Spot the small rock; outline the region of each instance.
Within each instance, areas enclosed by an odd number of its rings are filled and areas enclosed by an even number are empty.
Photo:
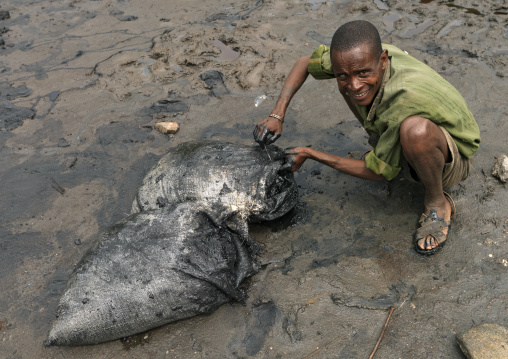
[[[10,19],[10,15],[9,11],[4,10],[0,10],[0,20],[5,20]]]
[[[60,138],[57,145],[59,147],[69,147],[70,145],[66,139],[64,138]]]
[[[138,17],[137,16],[130,15],[126,16],[118,17],[118,20],[121,21],[129,22],[130,21],[134,21],[138,19]]]
[[[48,95],[50,101],[54,101],[59,97],[60,93],[61,92],[57,90],[52,92]]]
[[[483,324],[464,333],[457,335],[457,342],[459,346],[468,359],[478,359],[482,358],[497,359],[504,359],[508,358],[508,328],[494,324]]]
[[[179,124],[175,122],[159,122],[155,124],[155,128],[164,134],[173,133],[173,134],[177,132],[179,129]]]
[[[123,15],[124,13],[123,11],[119,10],[113,10],[111,11],[110,11],[109,15],[112,16],[116,16]]]
[[[77,161],[77,157],[70,157],[65,160],[65,167],[68,169],[70,169],[74,167]]]
[[[499,179],[502,182],[506,183],[508,180],[508,156],[505,155],[499,156],[494,164],[492,171],[492,175]]]
[[[192,349],[198,352],[201,352],[202,350],[202,346],[196,342],[195,341],[192,347]]]
[[[81,245],[82,243],[80,239],[79,238],[75,240],[74,243],[76,245]]]

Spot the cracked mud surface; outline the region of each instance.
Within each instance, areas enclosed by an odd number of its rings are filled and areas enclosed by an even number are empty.
[[[206,1],[144,1],[48,1],[5,0],[0,6],[0,179],[1,188],[0,205],[0,358],[366,358],[372,352],[392,304],[396,309],[375,358],[464,358],[455,342],[455,334],[483,323],[508,324],[508,237],[508,189],[490,175],[495,156],[506,154],[508,69],[507,8],[496,1],[363,1]],[[88,347],[46,348],[42,346],[67,279],[97,232],[129,214],[131,201],[146,172],[168,148],[189,140],[210,139],[252,144],[252,128],[270,112],[283,81],[295,61],[323,43],[328,44],[336,28],[346,20],[365,19],[377,25],[383,40],[398,46],[437,70],[462,93],[480,125],[482,141],[469,178],[449,191],[458,207],[446,248],[428,259],[415,253],[410,244],[422,207],[423,189],[399,177],[391,182],[371,183],[343,175],[317,163],[307,162],[296,175],[302,199],[294,212],[275,223],[251,225],[251,235],[264,247],[262,271],[248,281],[248,302],[226,304],[212,314],[178,322],[122,340]],[[282,147],[311,145],[317,149],[341,155],[368,149],[367,136],[340,98],[334,82],[308,80],[294,99],[287,114],[283,136],[276,143]],[[180,123],[178,134],[166,136],[153,129],[155,115]],[[202,74],[220,71],[224,84],[217,75],[205,83]],[[256,107],[253,100],[264,93],[268,98]]]

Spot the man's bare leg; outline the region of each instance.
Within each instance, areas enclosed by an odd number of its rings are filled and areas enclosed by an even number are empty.
[[[424,213],[428,215],[431,209],[436,210],[438,216],[446,220],[450,220],[452,210],[451,205],[444,195],[442,185],[442,175],[444,166],[450,156],[447,143],[446,138],[440,128],[436,124],[425,118],[417,116],[412,116],[403,121],[400,128],[400,139],[404,155],[409,164],[413,167],[425,188]],[[428,236],[418,241],[419,247],[423,249],[431,249],[438,246],[438,243],[433,236]],[[448,229],[443,229],[443,234],[447,234]]]

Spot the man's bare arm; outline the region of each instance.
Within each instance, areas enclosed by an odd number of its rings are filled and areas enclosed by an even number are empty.
[[[281,121],[273,117],[268,117],[257,124],[253,134],[256,141],[260,143],[267,144],[272,143],[280,137],[282,130],[282,123],[287,109],[292,98],[301,87],[307,78],[308,76],[307,66],[311,56],[310,55],[302,57],[296,62],[285,81],[283,87],[276,103],[271,113],[281,117]]]
[[[385,179],[384,176],[375,173],[366,167],[365,161],[356,159],[342,157],[322,152],[306,147],[296,147],[291,149],[286,150],[285,153],[288,158],[286,161],[288,167],[287,170],[294,171],[298,170],[305,161],[307,159],[312,159],[344,173],[360,178],[368,180],[379,181]]]
[[[297,92],[301,87],[306,80],[309,74],[307,70],[308,65],[311,55],[309,55],[300,58],[295,64],[289,74],[284,83],[283,87],[279,96],[277,102],[272,111],[274,113],[282,117],[284,117],[288,106],[292,98]]]

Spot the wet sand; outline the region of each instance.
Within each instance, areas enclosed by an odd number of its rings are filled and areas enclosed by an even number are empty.
[[[506,154],[508,69],[507,8],[494,1],[455,1],[451,4],[434,1],[375,0],[362,3],[351,1],[172,1],[48,1],[5,0],[0,6],[0,185],[0,358],[367,358],[374,347],[392,304],[396,309],[375,358],[464,358],[454,340],[457,333],[483,323],[508,324],[508,262],[508,195],[505,187],[490,175],[495,156]],[[60,348],[43,347],[60,296],[73,269],[97,233],[128,214],[133,197],[146,171],[171,147],[190,140],[210,139],[252,144],[252,128],[271,111],[285,76],[299,57],[310,54],[321,43],[328,44],[337,26],[352,19],[367,19],[377,26],[384,41],[398,46],[435,69],[462,92],[481,129],[482,142],[469,178],[450,190],[458,208],[446,248],[430,258],[419,256],[412,248],[411,239],[422,209],[423,189],[399,177],[390,182],[372,183],[352,178],[310,161],[295,175],[300,188],[300,203],[291,214],[273,223],[251,226],[251,236],[263,246],[263,269],[247,282],[249,298],[245,303],[228,303],[213,313],[174,323],[133,337],[88,347]],[[369,149],[365,133],[340,98],[335,82],[309,79],[294,99],[287,114],[283,136],[276,143],[281,147],[311,145],[317,149],[341,155]],[[153,129],[156,116],[180,123],[179,133],[167,136]],[[209,71],[220,71],[224,80],[207,83],[200,77]],[[256,107],[255,98],[264,94],[268,98]]]

